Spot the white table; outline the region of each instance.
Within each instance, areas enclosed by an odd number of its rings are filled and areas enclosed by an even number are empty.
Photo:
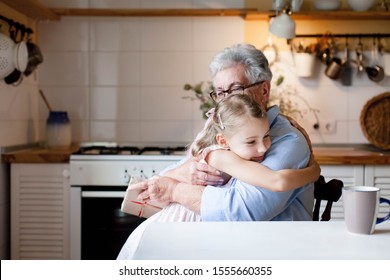
[[[378,225],[373,235],[360,235],[347,232],[343,221],[328,222],[211,222],[189,223],[152,223],[146,228],[134,257],[136,259],[166,259],[171,260],[175,259],[188,260],[237,260],[241,259],[254,260],[264,259],[269,260],[327,260],[346,259],[353,260],[366,259],[383,259],[390,260],[390,221]]]

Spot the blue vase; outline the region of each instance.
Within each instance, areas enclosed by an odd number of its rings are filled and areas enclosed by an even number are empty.
[[[47,120],[46,131],[46,139],[48,147],[54,149],[63,149],[68,148],[71,144],[71,130],[70,123],[67,112],[63,111],[51,111]]]

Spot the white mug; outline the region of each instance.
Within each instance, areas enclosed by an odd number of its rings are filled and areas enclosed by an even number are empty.
[[[353,187],[343,187],[342,192],[344,212],[344,217],[347,229],[350,232],[360,234],[372,234],[374,231],[375,225],[384,222],[390,218],[390,211],[385,217],[377,218],[380,203],[387,203],[390,207],[390,200],[380,197],[380,189],[376,187],[366,186],[355,186]]]

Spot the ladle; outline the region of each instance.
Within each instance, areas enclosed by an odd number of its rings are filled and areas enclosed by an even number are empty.
[[[363,45],[359,37],[359,42],[357,47],[356,50],[357,62],[357,66],[358,74],[360,74],[364,72],[365,68],[363,62],[364,59],[363,54]]]
[[[49,110],[49,112],[52,112],[52,109],[47,99],[42,90],[39,90],[39,92],[44,101],[46,105]]]

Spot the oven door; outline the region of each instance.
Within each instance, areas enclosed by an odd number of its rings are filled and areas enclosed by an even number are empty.
[[[127,187],[120,186],[116,187],[111,186],[107,187],[102,187],[84,186],[82,187],[72,187],[71,193],[72,201],[71,226],[71,255],[72,259],[94,260],[115,260],[125,242],[132,231],[141,223],[146,219],[125,213],[121,211],[121,206],[125,193]]]

